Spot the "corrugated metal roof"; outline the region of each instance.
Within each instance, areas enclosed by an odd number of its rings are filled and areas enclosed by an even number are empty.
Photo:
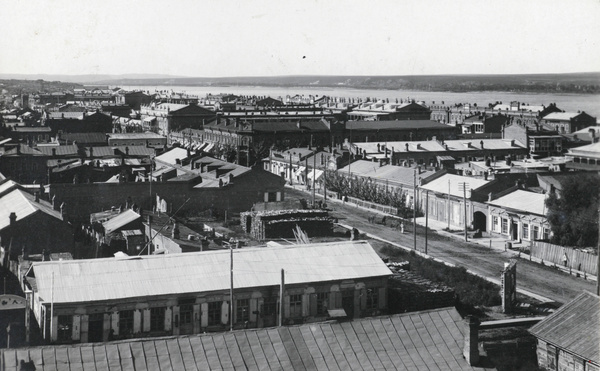
[[[107,235],[122,227],[142,217],[137,213],[130,209],[128,209],[120,214],[103,223],[103,227]]]
[[[58,263],[50,262],[34,263],[33,267],[40,297],[46,301],[50,300],[52,271],[54,273],[54,303],[83,302],[105,300],[117,300],[138,297],[173,294],[197,293],[228,289],[230,285],[229,278],[230,251],[209,251],[204,252],[136,257],[118,260],[114,258],[67,261]],[[345,241],[339,242],[272,248],[249,248],[234,250],[234,288],[247,288],[280,285],[281,269],[285,269],[285,282],[291,284],[338,280],[391,275],[390,271],[367,241]]]
[[[356,175],[386,181],[397,182],[412,187],[414,184],[414,174],[415,168],[390,165],[379,166],[378,162],[359,160],[354,162],[350,165],[338,170],[338,173],[342,175],[347,175],[351,171],[352,175]],[[433,174],[435,172],[426,170],[418,174],[416,178],[425,178]]]
[[[545,206],[546,194],[537,193],[521,190],[515,190],[515,191],[492,201],[488,201],[487,204],[504,208],[511,209],[541,216],[545,216],[547,210]]]
[[[187,150],[180,148],[174,148],[169,151],[161,155],[156,157],[155,160],[168,164],[174,165],[175,164],[177,159],[182,160],[187,158],[188,154]]]
[[[572,112],[554,112],[547,115],[542,119],[547,120],[569,120],[581,114],[582,113]]]
[[[267,370],[463,370],[484,369],[471,367],[462,356],[464,337],[461,317],[454,307],[435,310],[369,318],[345,322],[314,323],[302,325],[218,333],[131,340],[106,343],[65,345],[1,350],[0,366],[7,371],[19,371],[21,361],[35,365],[36,370],[69,370],[108,369],[118,371],[157,370]]]
[[[582,357],[585,360],[593,360],[596,364],[600,363],[600,297],[588,292],[583,292],[570,302],[562,306],[555,312],[531,328],[529,332],[538,338]]]
[[[404,130],[409,129],[424,129],[437,128],[441,129],[446,128],[453,131],[454,127],[431,120],[391,120],[387,121],[382,120],[378,121],[347,121],[347,130],[371,130],[400,129]],[[355,114],[355,111],[349,113],[350,115]]]
[[[420,187],[421,190],[428,190],[434,192],[445,194],[451,193],[450,195],[458,197],[463,197],[463,191],[461,187],[461,183],[467,183],[467,188],[466,197],[470,199],[471,191],[489,183],[489,181],[481,179],[469,177],[450,174],[446,174]]]
[[[0,231],[10,224],[10,220],[9,217],[12,212],[15,212],[17,217],[17,221],[25,218],[40,210],[45,213],[60,219],[60,212],[53,210],[51,206],[44,201],[38,202],[34,202],[34,196],[19,189],[16,189],[7,193],[0,198]]]

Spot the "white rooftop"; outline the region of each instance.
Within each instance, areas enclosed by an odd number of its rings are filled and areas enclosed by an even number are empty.
[[[517,190],[499,198],[488,202],[487,203],[491,205],[514,210],[537,215],[545,216],[546,212],[545,202],[546,198],[546,194],[537,193],[521,190]]]
[[[447,194],[458,197],[463,197],[463,193],[462,182],[467,184],[466,198],[470,198],[471,190],[476,189],[490,182],[489,181],[481,179],[451,174],[446,174],[420,187],[421,190],[427,190],[438,193]]]
[[[54,303],[89,302],[161,295],[198,293],[230,289],[230,252],[226,250],[204,252],[132,257],[61,261],[35,262],[31,268],[36,279],[37,288],[40,298],[46,302],[50,302],[52,277],[54,273]],[[344,241],[338,242],[268,248],[244,248],[233,251],[234,279],[234,289],[280,285],[281,279],[281,268],[285,270],[285,284],[300,284],[314,282],[345,280],[391,275],[391,272],[367,241]]]

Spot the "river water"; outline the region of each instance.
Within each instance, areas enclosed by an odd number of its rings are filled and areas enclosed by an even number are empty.
[[[323,96],[354,98],[366,98],[389,99],[391,103],[397,99],[414,99],[418,101],[424,101],[426,105],[439,104],[453,105],[457,103],[475,103],[481,107],[486,107],[490,103],[499,102],[508,103],[514,101],[535,105],[548,105],[553,102],[562,110],[570,112],[584,111],[598,119],[600,118],[600,94],[583,95],[579,94],[516,93],[506,92],[493,92],[489,91],[479,92],[438,92],[426,91],[371,89],[355,89],[344,87],[294,87],[290,88],[257,86],[185,86],[155,85],[153,86],[120,86],[127,90],[142,90],[152,92],[163,90],[185,93],[204,97],[208,94],[218,94],[222,93],[240,95],[283,97],[288,95]]]

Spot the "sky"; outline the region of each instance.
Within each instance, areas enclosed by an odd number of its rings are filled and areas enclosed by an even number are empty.
[[[504,0],[500,1],[474,0],[437,1],[427,0],[305,0],[299,1],[271,0],[141,0],[29,1],[14,0],[3,2],[0,20],[0,74],[160,74],[202,77],[305,75],[401,75],[546,73],[600,72],[600,0]]]

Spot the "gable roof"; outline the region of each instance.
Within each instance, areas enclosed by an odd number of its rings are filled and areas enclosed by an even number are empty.
[[[532,327],[529,331],[534,336],[559,348],[564,349],[581,357],[585,360],[593,361],[597,364],[600,364],[600,326],[600,297],[588,292],[583,292],[570,302],[566,304],[537,324]]]
[[[434,192],[445,194],[451,193],[450,195],[458,197],[463,197],[463,191],[461,187],[461,183],[467,183],[467,190],[466,194],[467,198],[471,198],[471,191],[489,183],[489,181],[481,179],[451,174],[445,174],[440,177],[435,179],[420,187],[421,190],[428,190]]]
[[[205,252],[134,257],[123,259],[113,258],[34,263],[32,267],[35,276],[40,297],[44,300],[50,300],[51,278],[54,271],[54,303],[66,303],[124,299],[148,296],[207,292],[230,289],[230,251],[205,251]],[[235,267],[234,288],[248,288],[280,285],[281,269],[285,269],[285,284],[294,284],[351,279],[392,275],[390,271],[367,241],[344,241],[339,242],[272,248],[246,248],[233,251],[233,256]]]
[[[34,214],[40,211],[45,213],[58,219],[62,219],[59,211],[53,210],[51,205],[45,201],[35,202],[34,196],[20,189],[15,189],[0,196],[0,231],[10,224],[9,216],[13,211],[17,217],[17,222]]]
[[[545,216],[547,210],[545,206],[546,194],[537,193],[521,190],[515,190],[515,191],[491,201],[485,202],[488,204],[499,207],[542,216]]]
[[[135,221],[141,217],[139,214],[130,209],[128,209],[123,212],[107,221],[102,224],[106,234],[109,234],[130,223]]]
[[[277,370],[389,370],[394,369],[415,370],[419,369],[438,370],[474,370],[462,356],[464,337],[460,315],[453,307],[435,310],[369,318],[339,323],[333,322],[208,334],[130,340],[106,343],[63,345],[1,350],[0,366],[7,370],[17,370],[21,362],[30,362],[41,368],[80,370],[91,368],[103,369],[110,364],[111,370],[202,370],[209,369],[232,370],[236,369]]]
[[[163,163],[172,165],[176,164],[176,159],[182,160],[187,158],[188,156],[188,151],[185,149],[177,147],[175,147],[169,151],[160,155],[160,156],[155,157],[155,160]]]
[[[581,115],[581,113],[573,112],[554,112],[549,114],[544,117],[544,120],[570,120],[580,115]]]
[[[364,177],[368,177],[380,180],[388,180],[394,182],[398,182],[410,187],[414,186],[414,167],[409,167],[389,165],[380,166],[378,162],[363,160],[357,160],[350,165],[338,170],[338,173],[342,175],[347,175],[350,170],[353,175],[358,175]],[[417,175],[418,177],[425,178],[434,174],[434,172],[426,170]]]

